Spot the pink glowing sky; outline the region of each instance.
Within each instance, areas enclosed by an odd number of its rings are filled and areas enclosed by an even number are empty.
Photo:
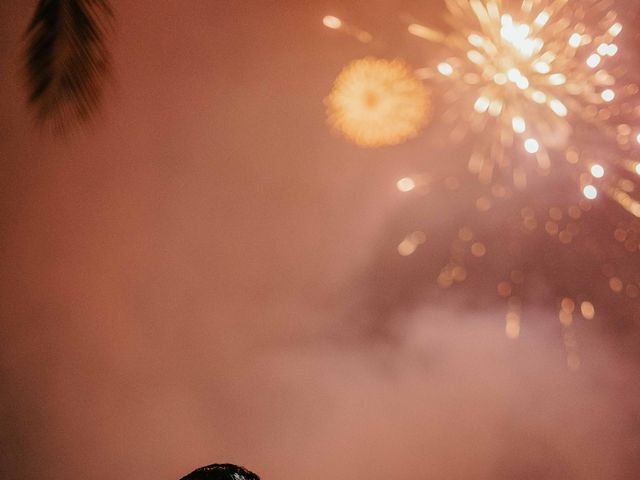
[[[566,370],[555,314],[539,310],[539,321],[515,344],[504,337],[501,311],[460,311],[450,304],[408,306],[393,341],[366,334],[369,311],[364,306],[371,263],[392,216],[402,205],[393,183],[415,159],[413,143],[392,150],[364,151],[343,143],[326,129],[322,100],[341,66],[367,51],[327,33],[320,21],[326,13],[362,15],[366,22],[386,17],[397,2],[414,7],[419,3],[375,0],[367,8],[350,1],[337,6],[325,1],[113,0],[118,22],[111,46],[114,58],[114,82],[108,90],[103,114],[86,130],[56,139],[34,127],[25,104],[20,62],[23,32],[36,2],[4,0],[0,3],[0,194],[2,289],[0,296],[0,475],[4,478],[176,479],[198,466],[218,461],[243,463],[267,480],[430,478],[443,479],[629,480],[640,476],[640,428],[638,412],[637,346],[620,347],[629,337],[584,331],[585,365],[578,373]]]

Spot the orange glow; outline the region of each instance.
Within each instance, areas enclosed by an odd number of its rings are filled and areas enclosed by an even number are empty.
[[[585,319],[593,319],[595,315],[595,309],[592,303],[587,301],[583,301],[580,308],[582,314]]]

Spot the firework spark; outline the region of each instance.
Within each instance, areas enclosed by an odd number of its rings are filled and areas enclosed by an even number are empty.
[[[430,110],[430,93],[424,85],[402,61],[398,60],[391,61],[372,58],[364,58],[353,62],[346,67],[337,78],[333,89],[326,101],[329,123],[346,138],[363,147],[376,147],[399,144],[417,135],[428,119]]]
[[[580,367],[577,332],[593,319],[607,328],[626,328],[637,323],[640,306],[640,279],[638,257],[640,250],[640,220],[611,204],[593,202],[574,194],[575,203],[565,204],[566,195],[533,196],[493,186],[487,195],[485,187],[476,182],[462,183],[451,177],[442,181],[432,181],[421,187],[415,176],[399,179],[395,187],[403,194],[408,195],[406,232],[413,232],[403,238],[394,233],[388,243],[396,242],[398,256],[395,263],[406,275],[405,283],[396,284],[402,276],[396,272],[382,289],[397,288],[405,301],[437,301],[445,290],[451,290],[458,304],[476,310],[484,304],[505,303],[504,332],[509,339],[516,339],[526,327],[521,321],[537,308],[556,308],[570,370]],[[562,178],[548,178],[551,192],[558,192],[564,182]],[[475,208],[469,209],[469,198],[476,198]],[[414,257],[409,263],[402,257]]]

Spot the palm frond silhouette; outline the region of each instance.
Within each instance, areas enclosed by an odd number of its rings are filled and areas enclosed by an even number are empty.
[[[109,76],[111,65],[110,55],[105,43],[105,38],[112,25],[113,13],[107,0],[40,0],[26,33],[26,70],[29,92],[28,101],[34,108],[39,123],[51,123],[56,131],[63,130],[70,125],[83,122],[96,113],[102,102],[104,81]]]

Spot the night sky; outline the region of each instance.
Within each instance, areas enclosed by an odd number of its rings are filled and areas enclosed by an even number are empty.
[[[536,239],[524,249],[531,278],[519,339],[505,337],[505,301],[494,292],[504,256],[470,267],[468,282],[444,291],[435,282],[460,226],[472,224],[492,248],[512,222],[512,210],[532,203],[545,209],[573,195],[562,186],[534,181],[531,189],[483,217],[468,202],[477,186],[434,118],[422,136],[397,147],[365,150],[348,143],[328,129],[323,101],[342,67],[355,58],[374,55],[419,62],[421,54],[403,31],[399,12],[438,22],[442,2],[389,0],[353,1],[112,0],[116,27],[108,40],[114,64],[101,112],[86,125],[58,136],[36,125],[27,102],[23,66],[24,34],[36,1],[1,0],[0,9],[0,477],[10,479],[176,479],[199,466],[215,462],[241,463],[267,480],[322,479],[632,480],[640,477],[640,310],[636,299],[612,291],[599,262],[604,254],[631,276],[640,275],[640,256],[617,254],[611,230],[631,217],[616,204],[601,198],[585,216],[583,229],[592,241],[573,247]],[[558,320],[558,302],[573,292],[592,292],[599,302],[595,319],[576,321],[572,331],[580,353],[580,368],[567,368],[566,331]],[[458,193],[434,185],[426,195],[406,196],[397,191],[396,180],[415,171],[430,171],[434,179],[456,176],[462,186]],[[323,27],[322,17],[337,14],[378,33],[384,41],[367,46]],[[397,244],[415,230],[426,231],[427,243],[409,258],[398,255]],[[640,45],[629,20],[626,50]]]

